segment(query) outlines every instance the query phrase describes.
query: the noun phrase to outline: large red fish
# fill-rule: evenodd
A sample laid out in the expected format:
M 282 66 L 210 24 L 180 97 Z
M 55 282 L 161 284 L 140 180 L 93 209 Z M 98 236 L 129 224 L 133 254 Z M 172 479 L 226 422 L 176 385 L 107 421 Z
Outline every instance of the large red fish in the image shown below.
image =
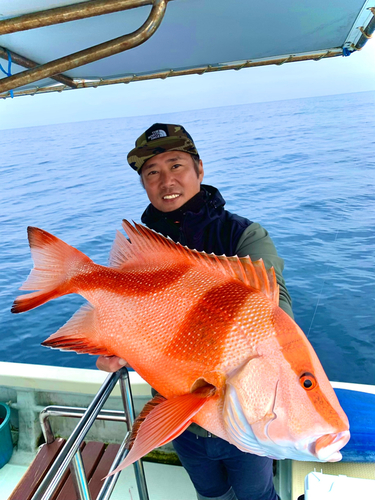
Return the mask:
M 118 232 L 110 257 L 110 267 L 97 265 L 84 254 L 45 231 L 35 228 L 28 228 L 30 246 L 35 265 L 22 290 L 38 290 L 15 299 L 12 312 L 24 312 L 64 294 L 78 293 L 89 301 L 61 328 L 46 340 L 43 345 L 82 353 L 116 355 L 127 360 L 138 373 L 161 394 L 146 406 L 140 417 L 130 453 L 118 470 L 125 467 L 156 447 L 174 439 L 193 421 L 244 451 L 279 459 L 288 458 L 300 460 L 335 461 L 342 459 L 339 451 L 349 440 L 349 423 L 312 347 L 299 327 L 278 305 L 278 287 L 273 270 L 266 271 L 262 261 L 251 262 L 250 258 L 220 257 L 190 250 L 142 226 L 124 221 L 124 227 L 131 241 Z

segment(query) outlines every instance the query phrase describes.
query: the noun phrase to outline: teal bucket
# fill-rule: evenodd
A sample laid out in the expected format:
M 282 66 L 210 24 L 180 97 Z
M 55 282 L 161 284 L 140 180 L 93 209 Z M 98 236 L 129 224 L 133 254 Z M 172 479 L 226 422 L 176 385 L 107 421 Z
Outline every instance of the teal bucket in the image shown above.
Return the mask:
M 4 403 L 0 403 L 0 469 L 10 460 L 13 452 L 13 446 L 10 428 L 10 408 Z

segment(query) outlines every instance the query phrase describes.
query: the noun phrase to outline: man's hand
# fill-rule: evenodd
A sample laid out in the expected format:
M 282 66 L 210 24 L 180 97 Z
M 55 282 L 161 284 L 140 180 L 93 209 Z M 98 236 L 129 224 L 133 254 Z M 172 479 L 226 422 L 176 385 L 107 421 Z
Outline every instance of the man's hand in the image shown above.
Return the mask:
M 108 372 L 115 372 L 125 366 L 129 368 L 130 366 L 125 360 L 116 356 L 99 356 L 96 363 L 97 368 L 100 370 Z

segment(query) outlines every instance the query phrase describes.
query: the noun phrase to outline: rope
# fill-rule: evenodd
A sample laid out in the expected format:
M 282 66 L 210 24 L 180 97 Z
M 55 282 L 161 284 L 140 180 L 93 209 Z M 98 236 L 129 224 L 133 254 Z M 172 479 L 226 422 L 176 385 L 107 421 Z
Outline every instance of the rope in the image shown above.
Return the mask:
M 308 338 L 313 324 L 320 301 L 325 284 L 325 280 L 324 278 L 323 282 L 319 295 L 317 303 L 315 309 L 310 325 L 308 332 L 306 336 Z M 337 229 L 334 241 L 334 243 L 336 242 L 339 231 L 339 229 Z
M 7 53 L 8 57 L 8 71 L 5 70 L 0 63 L 0 68 L 3 73 L 7 76 L 12 76 L 11 69 L 12 60 L 11 55 L 8 49 L 5 49 Z M 13 92 L 13 90 L 10 90 L 10 95 L 12 99 L 14 97 Z

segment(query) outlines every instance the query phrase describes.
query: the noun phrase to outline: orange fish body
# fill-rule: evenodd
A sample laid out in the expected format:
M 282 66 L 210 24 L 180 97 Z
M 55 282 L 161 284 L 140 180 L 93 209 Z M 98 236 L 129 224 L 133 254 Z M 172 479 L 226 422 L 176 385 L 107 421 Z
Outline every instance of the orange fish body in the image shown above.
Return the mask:
M 84 306 L 61 328 L 42 344 L 52 347 L 94 354 L 116 355 L 124 359 L 152 386 L 161 394 L 143 413 L 132 449 L 121 468 L 128 465 L 153 448 L 169 441 L 178 435 L 193 421 L 244 451 L 279 458 L 295 458 L 301 460 L 337 461 L 342 457 L 339 451 L 349 439 L 348 421 L 312 347 L 296 323 L 278 307 L 278 288 L 273 270 L 266 271 L 261 261 L 252 263 L 250 258 L 226 258 L 192 251 L 140 225 L 133 226 L 124 220 L 124 227 L 132 243 L 118 232 L 110 257 L 110 267 L 96 265 L 87 256 L 48 233 L 35 228 L 29 228 L 29 239 L 35 266 L 22 289 L 40 291 L 17 297 L 12 312 L 23 312 L 56 297 L 70 293 L 78 293 L 86 298 L 90 304 Z

